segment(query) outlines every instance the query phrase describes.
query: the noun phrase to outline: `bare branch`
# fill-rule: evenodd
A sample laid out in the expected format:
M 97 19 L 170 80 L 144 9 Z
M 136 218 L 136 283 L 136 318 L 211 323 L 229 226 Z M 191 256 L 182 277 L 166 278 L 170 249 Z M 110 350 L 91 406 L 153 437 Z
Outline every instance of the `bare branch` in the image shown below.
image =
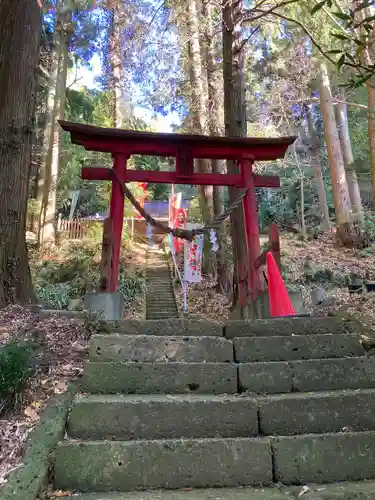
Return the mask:
M 285 0 L 285 1 L 280 3 L 280 4 L 275 5 L 267 10 L 259 9 L 259 7 L 265 2 L 260 2 L 260 4 L 256 5 L 252 8 L 244 11 L 244 15 L 246 16 L 246 13 L 248 17 L 243 18 L 243 21 L 249 22 L 252 21 L 252 22 L 262 18 L 266 16 L 267 15 L 275 13 L 275 11 L 279 9 L 280 8 L 293 4 L 297 3 L 299 0 Z M 254 16 L 251 14 L 254 13 L 259 11 L 259 14 Z

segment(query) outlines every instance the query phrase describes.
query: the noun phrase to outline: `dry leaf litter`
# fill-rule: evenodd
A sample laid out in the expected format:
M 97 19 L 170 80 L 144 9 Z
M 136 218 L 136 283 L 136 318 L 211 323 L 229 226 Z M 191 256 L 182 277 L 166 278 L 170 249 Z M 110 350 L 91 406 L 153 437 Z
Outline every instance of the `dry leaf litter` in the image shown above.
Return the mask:
M 38 367 L 19 403 L 17 411 L 11 414 L 4 414 L 0 416 L 0 490 L 5 483 L 10 472 L 20 466 L 27 437 L 30 432 L 39 420 L 39 416 L 45 407 L 50 397 L 56 394 L 63 393 L 67 390 L 69 382 L 81 376 L 83 369 L 83 362 L 87 355 L 87 349 L 90 333 L 85 329 L 84 320 L 71 319 L 55 316 L 39 322 L 38 317 L 38 311 L 18 306 L 11 306 L 0 311 L 0 346 L 17 339 L 21 340 L 28 339 L 40 347 L 40 353 L 38 357 Z M 124 319 L 143 319 L 145 315 L 145 293 L 140 293 L 128 309 L 124 310 Z M 145 263 L 145 247 L 141 245 L 135 245 L 135 250 L 122 255 L 122 260 L 134 266 L 142 267 Z M 68 492 L 59 492 L 57 496 L 67 496 Z
M 363 250 L 342 248 L 336 245 L 334 235 L 327 234 L 315 240 L 309 241 L 302 241 L 293 236 L 283 235 L 280 242 L 281 248 L 281 260 L 286 284 L 292 289 L 297 289 L 301 291 L 307 311 L 314 314 L 322 315 L 332 311 L 343 312 L 344 315 L 352 315 L 360 319 L 368 329 L 368 336 L 373 337 L 375 345 L 375 293 L 350 294 L 344 282 L 354 275 L 370 282 L 375 282 L 375 247 L 367 248 Z M 201 283 L 189 285 L 188 298 L 188 317 L 194 317 L 204 319 L 218 323 L 225 323 L 228 319 L 230 311 L 230 304 L 227 296 L 215 292 L 215 283 L 212 279 L 204 278 Z M 329 301 L 329 305 L 314 306 L 311 301 L 311 291 L 318 286 L 324 288 L 326 297 Z M 312 272 L 327 272 L 332 278 L 322 282 L 318 279 L 313 283 L 308 279 L 307 274 Z M 183 294 L 180 286 L 176 286 L 176 295 L 180 313 L 183 311 Z M 342 282 L 338 286 L 337 281 Z

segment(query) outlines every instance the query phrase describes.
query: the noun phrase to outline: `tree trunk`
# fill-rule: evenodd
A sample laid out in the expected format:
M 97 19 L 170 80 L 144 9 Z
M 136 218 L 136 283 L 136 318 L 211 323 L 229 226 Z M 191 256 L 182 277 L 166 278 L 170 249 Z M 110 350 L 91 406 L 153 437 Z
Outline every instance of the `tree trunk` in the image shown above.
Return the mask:
M 114 95 L 113 112 L 113 120 L 115 128 L 121 128 L 123 125 L 124 119 L 122 107 L 123 99 L 122 83 L 123 75 L 123 65 L 121 28 L 123 19 L 122 10 L 123 7 L 120 2 L 113 2 L 113 0 L 107 0 L 107 6 L 111 11 L 112 16 L 110 29 L 109 44 L 109 56 L 112 74 L 111 75 L 111 86 Z
M 308 106 L 306 109 L 308 129 L 310 140 L 310 154 L 311 162 L 314 168 L 318 191 L 319 201 L 321 216 L 321 226 L 324 231 L 329 231 L 330 227 L 330 223 L 329 212 L 326 194 L 319 153 L 319 142 L 314 122 L 311 114 L 311 110 Z
M 59 22 L 57 28 L 60 32 L 56 35 L 59 41 L 59 48 L 60 60 L 58 66 L 58 75 L 56 83 L 56 87 L 51 134 L 50 152 L 47 157 L 47 170 L 48 178 L 45 187 L 45 194 L 43 200 L 44 209 L 40 235 L 40 244 L 55 244 L 56 204 L 56 194 L 59 170 L 60 152 L 60 139 L 61 131 L 57 121 L 64 118 L 65 114 L 67 73 L 68 65 L 70 40 L 73 33 L 72 26 L 72 16 L 74 5 L 73 0 L 65 0 L 59 16 Z
M 49 76 L 48 87 L 48 93 L 43 138 L 43 143 L 41 153 L 41 162 L 38 177 L 38 185 L 37 202 L 39 211 L 38 232 L 38 241 L 40 245 L 44 240 L 43 228 L 45 223 L 50 183 L 50 168 L 52 156 L 54 124 L 56 121 L 55 108 L 55 104 L 58 92 L 59 65 L 61 58 L 61 28 L 60 30 L 61 21 L 60 17 L 63 4 L 63 0 L 57 0 L 54 30 L 54 35 L 51 60 L 52 59 Z
M 372 205 L 375 209 L 375 77 L 373 76 L 366 81 L 366 85 L 368 96 L 368 139 L 371 162 L 372 186 Z M 373 16 L 374 12 L 373 8 L 370 4 L 367 8 L 357 9 L 360 3 L 359 0 L 353 0 L 353 11 L 356 12 L 355 16 L 359 23 L 359 27 L 357 31 L 358 37 L 365 37 L 366 35 L 363 22 L 364 19 Z M 375 23 L 373 20 L 367 24 L 372 25 L 372 29 L 368 36 L 368 41 L 366 50 L 363 50 L 361 60 L 368 65 L 373 65 L 375 61 Z
M 29 166 L 31 158 L 36 75 L 38 60 L 39 39 L 41 20 L 41 4 L 27 0 L 1 0 L 0 5 L 0 164 L 0 289 L 0 308 L 12 303 L 30 303 L 34 298 L 25 239 Z
M 222 25 L 223 47 L 224 106 L 225 135 L 229 137 L 247 137 L 246 122 L 245 91 L 243 76 L 244 72 L 243 63 L 243 54 L 240 49 L 241 41 L 241 28 L 240 21 L 242 4 L 241 0 L 230 2 L 223 0 L 223 20 Z M 242 207 L 240 206 L 231 214 L 231 227 L 232 249 L 234 264 L 232 308 L 238 307 L 241 289 L 246 293 L 248 289 L 248 260 Z M 232 161 L 227 161 L 227 169 L 229 174 L 234 174 L 239 172 L 237 164 Z M 230 201 L 235 201 L 240 191 L 235 188 L 228 188 Z
M 344 164 L 336 122 L 328 73 L 326 66 L 322 63 L 320 66 L 321 75 L 320 96 L 320 106 L 324 124 L 325 137 L 327 146 L 328 160 L 330 169 L 336 220 L 338 240 L 343 244 L 348 243 L 352 236 L 351 205 Z
M 206 0 L 202 2 L 202 17 L 205 21 L 205 27 L 203 35 L 204 57 L 206 69 L 207 89 L 208 100 L 207 105 L 208 131 L 210 136 L 215 136 L 220 135 L 219 90 L 218 71 L 215 54 L 213 24 L 213 18 L 212 5 Z M 223 223 L 216 230 L 218 249 L 216 256 L 217 280 L 216 288 L 219 293 L 229 293 L 231 288 L 227 267 L 225 263 L 226 231 Z M 213 215 L 217 216 L 224 212 L 223 191 L 223 186 L 213 186 Z M 211 168 L 213 173 L 218 174 L 223 174 L 223 164 L 221 160 L 211 160 Z
M 188 0 L 187 5 L 188 25 L 190 65 L 190 79 L 191 89 L 190 110 L 195 134 L 205 134 L 207 130 L 207 125 L 206 120 L 208 105 L 207 87 L 204 83 L 202 76 L 204 69 L 202 62 L 202 58 L 203 50 L 201 49 L 199 23 L 197 6 L 195 0 Z M 208 223 L 212 218 L 213 194 L 213 190 L 212 186 L 198 186 L 200 206 L 203 222 Z M 203 273 L 208 274 L 211 272 L 210 245 L 206 243 L 204 249 L 204 254 L 202 268 Z M 209 171 L 207 159 L 198 159 L 196 162 L 197 168 L 200 173 L 208 173 Z
M 305 238 L 306 234 L 305 211 L 305 203 L 304 182 L 304 176 L 302 171 L 299 172 L 300 178 L 300 219 L 301 233 Z
M 330 230 L 330 221 L 329 212 L 326 194 L 324 182 L 319 154 L 319 150 L 316 146 L 312 146 L 310 155 L 312 166 L 313 164 L 317 184 L 321 217 L 321 226 L 323 231 L 326 232 Z
M 357 221 L 362 225 L 364 222 L 363 210 L 360 191 L 355 170 L 348 123 L 347 114 L 347 106 L 345 102 L 345 96 L 341 96 L 341 102 L 336 103 L 336 116 L 342 153 L 345 167 L 348 186 L 352 209 L 353 220 Z
M 375 77 L 372 77 L 366 85 L 368 94 L 368 137 L 371 162 L 372 186 L 372 207 L 375 208 Z

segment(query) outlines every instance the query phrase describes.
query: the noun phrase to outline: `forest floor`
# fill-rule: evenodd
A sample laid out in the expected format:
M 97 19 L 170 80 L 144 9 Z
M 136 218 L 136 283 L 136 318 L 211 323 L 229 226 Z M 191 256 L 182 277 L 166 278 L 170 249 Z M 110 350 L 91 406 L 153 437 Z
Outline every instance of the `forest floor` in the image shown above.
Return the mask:
M 368 247 L 360 250 L 342 248 L 335 245 L 334 235 L 326 235 L 311 241 L 304 241 L 294 236 L 284 235 L 281 238 L 281 251 L 282 273 L 286 284 L 290 290 L 301 290 L 304 300 L 304 304 L 308 312 L 318 314 L 323 314 L 333 310 L 344 315 L 352 315 L 360 319 L 375 334 L 375 293 L 349 294 L 347 283 L 354 277 L 360 277 L 366 282 L 375 283 L 375 246 Z M 203 318 L 210 321 L 223 323 L 228 320 L 231 306 L 227 296 L 219 294 L 215 291 L 215 282 L 211 279 L 204 279 L 201 283 L 189 286 L 188 301 L 189 315 Z M 317 288 L 323 289 L 325 294 L 324 304 L 317 306 L 311 302 L 311 291 Z M 183 295 L 180 287 L 177 292 L 178 309 L 183 310 Z
M 8 411 L 0 405 L 0 493 L 10 471 L 20 466 L 27 436 L 39 420 L 40 414 L 52 396 L 67 391 L 69 382 L 81 377 L 89 339 L 95 329 L 97 318 L 89 316 L 79 320 L 60 317 L 51 317 L 39 322 L 39 310 L 14 306 L 0 310 L 0 348 L 14 341 L 28 341 L 32 343 L 36 360 L 35 369 L 22 396 L 18 398 L 12 410 Z M 56 308 L 64 308 L 81 295 L 88 282 L 97 282 L 100 257 L 100 248 L 96 243 L 86 244 L 76 242 L 63 245 L 57 249 L 41 252 L 31 252 L 30 265 L 39 298 L 45 306 Z M 144 316 L 145 304 L 144 294 L 145 246 L 127 244 L 123 248 L 121 264 L 122 272 L 120 283 L 126 302 L 124 318 L 139 319 Z

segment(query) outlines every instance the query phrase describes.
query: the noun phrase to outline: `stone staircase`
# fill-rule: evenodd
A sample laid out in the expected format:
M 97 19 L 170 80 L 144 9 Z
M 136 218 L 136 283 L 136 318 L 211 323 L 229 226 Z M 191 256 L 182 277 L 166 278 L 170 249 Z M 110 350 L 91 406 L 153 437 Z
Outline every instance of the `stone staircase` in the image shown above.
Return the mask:
M 77 498 L 81 500 L 214 500 L 280 500 L 301 498 L 305 500 L 351 499 L 375 499 L 375 482 L 364 481 L 375 477 L 375 359 L 367 358 L 351 323 L 335 318 L 306 318 L 230 322 L 225 328 L 207 323 L 178 319 L 138 322 L 130 321 L 113 328 L 112 333 L 93 336 L 82 382 L 82 393 L 76 397 L 67 425 L 67 438 L 56 448 L 54 477 L 55 489 L 78 491 Z
M 146 319 L 151 320 L 174 318 L 178 318 L 178 311 L 172 283 L 170 270 L 165 252 L 161 249 L 153 247 L 147 249 L 147 262 L 146 281 L 147 285 L 146 296 Z

